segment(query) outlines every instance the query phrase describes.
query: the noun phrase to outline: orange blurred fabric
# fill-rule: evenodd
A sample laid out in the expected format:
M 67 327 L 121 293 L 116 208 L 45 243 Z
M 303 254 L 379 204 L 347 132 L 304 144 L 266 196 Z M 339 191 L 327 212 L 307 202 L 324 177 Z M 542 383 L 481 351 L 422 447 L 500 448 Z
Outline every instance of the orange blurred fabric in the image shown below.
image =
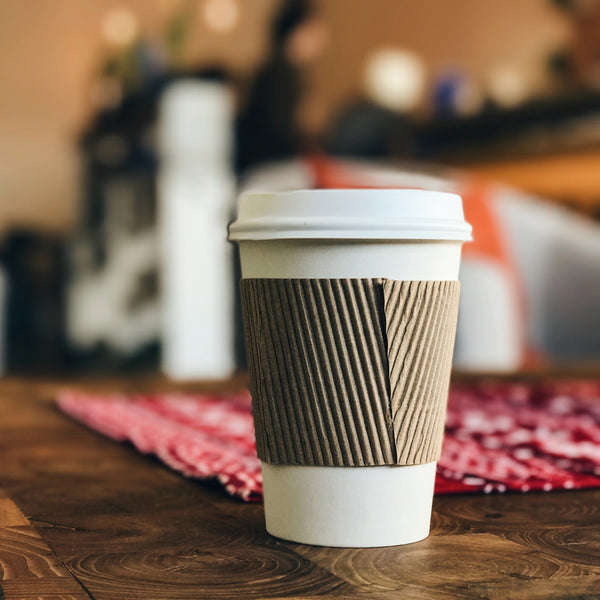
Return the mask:
M 504 273 L 508 284 L 512 289 L 523 320 L 525 313 L 525 298 L 519 276 L 502 233 L 501 226 L 493 210 L 493 186 L 484 182 L 465 177 L 459 185 L 465 218 L 473 227 L 473 241 L 464 245 L 462 252 L 464 259 L 475 258 L 489 261 L 497 265 Z M 310 171 L 316 188 L 329 189 L 335 188 L 340 189 L 402 189 L 404 186 L 387 186 L 375 185 L 365 180 L 364 174 L 357 174 L 350 166 L 321 154 L 314 154 L 304 159 Z M 524 366 L 536 366 L 544 362 L 542 356 L 534 348 L 527 348 L 523 340 Z M 521 338 L 525 339 L 524 327 L 522 325 Z

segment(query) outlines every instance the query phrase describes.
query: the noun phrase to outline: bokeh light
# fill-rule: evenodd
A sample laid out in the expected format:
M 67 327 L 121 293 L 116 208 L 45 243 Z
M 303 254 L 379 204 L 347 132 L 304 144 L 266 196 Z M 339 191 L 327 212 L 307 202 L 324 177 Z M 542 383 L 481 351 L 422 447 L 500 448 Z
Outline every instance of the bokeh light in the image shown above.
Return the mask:
M 238 4 L 235 0 L 208 0 L 203 6 L 202 11 L 202 15 L 205 23 L 209 29 L 221 33 L 226 33 L 232 31 L 236 26 L 239 20 L 240 14 L 240 10 Z

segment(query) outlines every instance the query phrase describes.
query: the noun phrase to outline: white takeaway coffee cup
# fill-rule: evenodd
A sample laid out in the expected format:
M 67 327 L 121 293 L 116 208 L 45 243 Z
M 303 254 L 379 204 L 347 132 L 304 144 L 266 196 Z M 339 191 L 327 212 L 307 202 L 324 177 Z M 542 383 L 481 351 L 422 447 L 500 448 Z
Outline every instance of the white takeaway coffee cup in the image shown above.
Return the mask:
M 418 281 L 458 279 L 462 243 L 471 239 L 471 226 L 465 222 L 461 199 L 458 195 L 435 191 L 404 189 L 345 189 L 341 190 L 249 191 L 240 196 L 238 218 L 230 227 L 229 239 L 239 244 L 242 275 L 245 279 L 356 279 L 378 278 Z M 333 547 L 378 547 L 412 543 L 426 538 L 429 534 L 436 462 L 404 466 L 389 465 L 340 467 L 273 464 L 262 462 L 266 527 L 273 536 L 296 542 Z

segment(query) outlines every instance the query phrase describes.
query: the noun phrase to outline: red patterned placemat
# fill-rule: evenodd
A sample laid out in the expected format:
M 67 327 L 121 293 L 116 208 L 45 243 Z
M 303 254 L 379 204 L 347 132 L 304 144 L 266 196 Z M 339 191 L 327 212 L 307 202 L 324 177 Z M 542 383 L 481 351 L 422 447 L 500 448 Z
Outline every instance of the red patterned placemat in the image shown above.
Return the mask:
M 557 381 L 541 383 L 507 383 L 490 381 L 476 384 L 455 384 L 450 391 L 444 445 L 436 480 L 436 494 L 471 492 L 543 491 L 600 487 L 600 381 Z M 246 393 L 220 396 L 184 394 L 136 395 L 99 395 L 67 391 L 59 396 L 58 405 L 67 414 L 90 427 L 116 440 L 129 441 L 141 452 L 154 454 L 169 466 L 187 476 L 204 479 L 216 478 L 229 494 L 247 501 L 261 501 L 262 485 L 259 462 L 255 454 L 250 395 Z

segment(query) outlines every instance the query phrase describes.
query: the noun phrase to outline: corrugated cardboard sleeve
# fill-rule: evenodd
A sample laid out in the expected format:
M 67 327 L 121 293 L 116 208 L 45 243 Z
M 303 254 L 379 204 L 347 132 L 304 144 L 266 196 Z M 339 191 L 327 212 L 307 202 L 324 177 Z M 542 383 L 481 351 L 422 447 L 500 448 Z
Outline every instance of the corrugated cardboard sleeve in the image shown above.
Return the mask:
M 258 455 L 262 461 L 277 464 L 329 466 L 404 465 L 430 463 L 439 457 L 443 435 L 445 411 L 457 317 L 460 284 L 456 281 L 398 281 L 383 279 L 242 279 L 242 303 Z

